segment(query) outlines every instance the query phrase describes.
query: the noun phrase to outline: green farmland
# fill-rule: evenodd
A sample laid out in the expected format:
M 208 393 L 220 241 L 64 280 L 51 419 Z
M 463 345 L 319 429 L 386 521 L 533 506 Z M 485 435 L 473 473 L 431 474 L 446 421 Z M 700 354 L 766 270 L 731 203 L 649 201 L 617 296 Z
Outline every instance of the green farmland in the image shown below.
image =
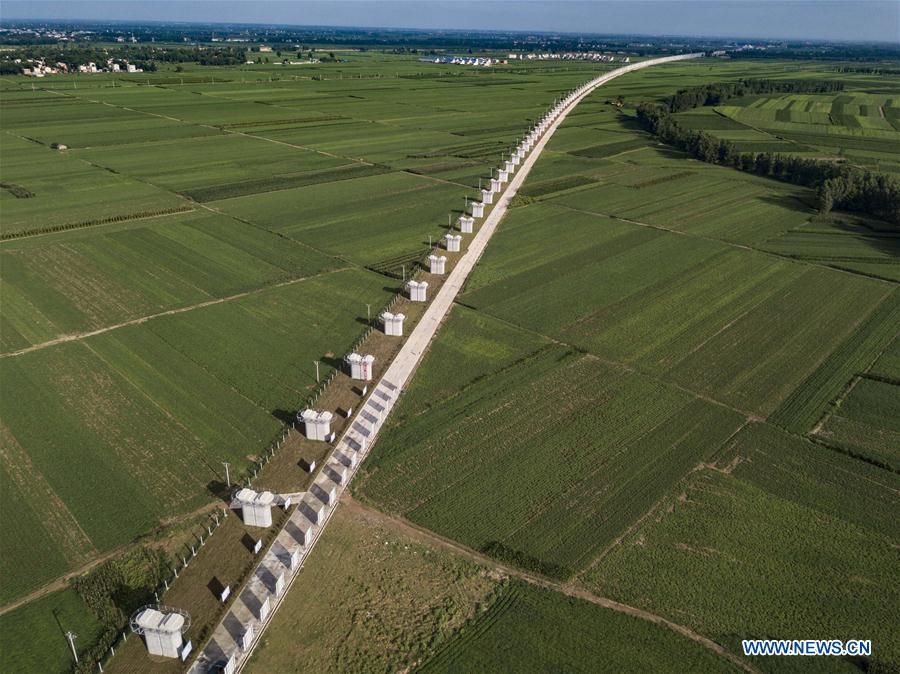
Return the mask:
M 885 518 L 897 510 L 897 381 L 894 337 L 900 328 L 897 233 L 888 223 L 840 213 L 817 215 L 810 190 L 703 163 L 657 143 L 606 101 L 618 94 L 631 101 L 661 99 L 700 75 L 716 82 L 747 74 L 735 65 L 698 62 L 648 70 L 616 80 L 584 101 L 552 139 L 474 273 L 354 489 L 366 501 L 523 571 L 560 579 L 686 625 L 740 655 L 741 638 L 868 634 L 883 647 L 871 665 L 891 670 L 900 660 L 888 627 L 895 597 L 882 594 L 896 565 L 897 531 Z M 460 648 L 459 672 L 491 661 L 492 636 L 481 651 Z M 704 130 L 733 129 L 733 120 L 703 127 L 711 112 L 685 113 Z M 850 96 L 864 99 L 873 83 L 850 80 Z M 754 662 L 768 672 L 806 663 Z M 826 669 L 844 672 L 849 663 L 833 659 Z M 891 138 L 869 134 L 888 153 Z M 776 76 L 776 67 L 760 65 L 759 76 Z M 450 656 L 436 668 L 453 670 Z
M 211 503 L 224 485 L 224 460 L 238 476 L 264 451 L 316 386 L 316 361 L 324 379 L 368 326 L 367 310 L 375 314 L 399 290 L 400 282 L 366 268 L 414 271 L 416 262 L 445 231 L 448 215 L 458 213 L 502 155 L 557 95 L 606 67 L 589 63 L 561 69 L 534 64 L 509 73 L 450 68 L 439 72 L 410 58 L 360 54 L 346 62 L 337 77 L 334 68 L 304 71 L 304 78 L 274 76 L 273 68 L 207 69 L 208 78 L 159 72 L 138 81 L 128 77 L 49 78 L 37 89 L 25 78 L 4 78 L 0 95 L 3 129 L 0 139 L 0 236 L 0 363 L 5 393 L 0 404 L 4 512 L 20 513 L 0 520 L 4 545 L 0 602 L 6 605 Z
M 499 593 L 493 604 L 482 614 L 468 624 L 433 658 L 425 663 L 420 671 L 428 673 L 486 671 L 523 671 L 539 664 L 550 671 L 587 672 L 605 671 L 614 672 L 726 672 L 739 671 L 736 667 L 671 632 L 636 618 L 619 614 L 557 592 L 530 586 L 514 580 Z M 637 654 L 633 646 L 636 642 L 640 644 Z
M 249 663 L 249 671 L 616 671 L 736 671 L 739 663 L 763 671 L 894 671 L 900 664 L 896 635 L 900 405 L 900 240 L 895 225 L 855 213 L 817 213 L 814 190 L 695 160 L 643 131 L 633 112 L 640 102 L 665 100 L 680 88 L 749 77 L 838 79 L 846 86 L 839 95 L 759 95 L 677 114 L 680 123 L 738 143 L 745 152 L 787 152 L 897 174 L 899 84 L 887 76 L 836 72 L 834 63 L 701 59 L 642 70 L 609 82 L 578 105 L 548 143 L 464 287 L 324 536 Z M 24 76 L 0 78 L 0 294 L 0 480 L 0 610 L 16 672 L 65 672 L 71 667 L 60 625 L 77 630 L 84 649 L 102 630 L 67 579 L 204 513 L 226 493 L 224 461 L 241 480 L 310 397 L 331 374 L 427 253 L 533 121 L 560 95 L 612 66 L 590 62 L 535 61 L 481 69 L 420 63 L 415 56 L 372 50 L 309 66 L 162 67 L 158 73 L 49 77 L 34 87 Z M 872 638 L 876 654 L 869 660 L 743 661 L 741 638 Z M 172 591 L 213 612 L 219 600 L 202 584 Z M 139 641 L 129 642 L 120 671 L 145 671 Z M 238 579 L 253 558 L 244 550 L 227 562 Z M 53 645 L 31 657 L 29 640 Z M 285 483 L 299 475 L 299 463 L 285 470 Z

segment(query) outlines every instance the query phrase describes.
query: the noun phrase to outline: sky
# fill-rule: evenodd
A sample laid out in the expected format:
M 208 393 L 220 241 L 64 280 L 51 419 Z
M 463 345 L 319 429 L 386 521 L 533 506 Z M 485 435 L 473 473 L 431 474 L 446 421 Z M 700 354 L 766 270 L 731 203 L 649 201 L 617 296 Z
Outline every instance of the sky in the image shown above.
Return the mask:
M 291 2 L 272 0 L 220 0 L 216 1 L 170 0 L 0 0 L 0 19 L 152 20 L 157 21 L 219 22 L 330 26 L 512 30 L 583 33 L 813 39 L 852 41 L 876 41 L 900 43 L 900 0 L 476 0 L 295 0 Z

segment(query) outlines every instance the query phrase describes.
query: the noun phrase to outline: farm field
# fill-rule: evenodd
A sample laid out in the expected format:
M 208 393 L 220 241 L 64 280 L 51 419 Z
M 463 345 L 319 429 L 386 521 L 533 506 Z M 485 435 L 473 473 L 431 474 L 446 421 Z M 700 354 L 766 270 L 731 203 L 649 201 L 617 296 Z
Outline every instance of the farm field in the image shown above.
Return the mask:
M 896 511 L 897 475 L 756 423 L 744 429 L 716 458 L 716 466 L 694 473 L 656 514 L 633 531 L 584 579 L 596 592 L 656 612 L 683 623 L 737 651 L 743 638 L 793 638 L 798 634 L 828 634 L 843 640 L 863 633 L 873 640 L 872 665 L 890 671 L 900 660 L 891 618 L 898 600 L 894 581 L 898 538 Z M 753 664 L 765 671 L 855 671 L 849 662 L 833 658 L 802 662 L 760 658 Z
M 161 72 L 144 77 L 50 78 L 34 91 L 4 78 L 0 102 L 5 123 L 2 140 L 3 222 L 0 281 L 5 305 L 0 327 L 0 371 L 16 396 L 4 396 L 2 406 L 3 500 L 23 504 L 21 518 L 2 520 L 2 540 L 17 542 L 3 558 L 4 581 L 0 601 L 7 602 L 216 498 L 226 459 L 237 475 L 274 438 L 315 386 L 313 361 L 320 361 L 323 379 L 367 326 L 366 304 L 378 311 L 397 290 L 398 281 L 360 268 L 412 273 L 431 236 L 440 237 L 449 212 L 458 211 L 499 157 L 557 95 L 604 66 L 585 64 L 562 71 L 531 64 L 512 74 L 475 73 L 458 67 L 438 71 L 409 59 L 365 54 L 350 60 L 338 76 L 317 80 L 277 77 L 273 68 L 211 69 L 174 76 Z
M 620 368 L 560 347 L 547 347 L 492 373 L 491 344 L 487 342 L 476 356 L 488 366 L 469 384 L 418 416 L 401 405 L 397 422 L 380 442 L 378 452 L 363 467 L 362 477 L 354 485 L 355 493 L 485 554 L 563 579 L 581 569 L 665 491 L 732 434 L 741 424 L 741 416 Z M 428 380 L 436 354 L 429 354 L 418 375 Z M 446 325 L 447 335 L 466 328 L 466 319 Z
M 166 191 L 127 177 L 111 173 L 71 155 L 49 149 L 9 133 L 0 134 L 0 153 L 3 157 L 0 179 L 4 186 L 0 191 L 0 206 L 3 210 L 3 221 L 0 235 L 14 235 L 56 227 L 94 222 L 107 219 L 143 216 L 160 212 L 187 208 L 182 200 Z M 19 187 L 18 191 L 6 185 Z M 8 122 L 4 116 L 4 129 Z
M 103 552 L 123 544 L 158 525 L 161 520 L 198 507 L 214 497 L 209 485 L 225 482 L 221 461 L 231 461 L 235 475 L 274 437 L 281 427 L 280 415 L 291 414 L 315 385 L 313 362 L 329 352 L 343 353 L 351 344 L 367 300 L 378 307 L 390 297 L 366 272 L 355 270 L 328 275 L 249 296 L 0 360 L 3 379 L 19 395 L 2 397 L 4 500 L 19 503 L 20 518 L 2 518 L 2 539 L 18 543 L 3 556 L 3 600 L 9 600 Z M 317 303 L 324 294 L 338 310 L 320 312 Z M 79 458 L 77 462 L 61 461 L 58 447 Z
M 543 671 L 669 671 L 677 660 L 679 671 L 734 671 L 726 661 L 666 628 L 517 580 L 448 549 L 402 523 L 352 502 L 340 505 L 313 558 L 307 564 L 250 660 L 248 672 L 297 671 L 311 667 L 323 672 L 414 669 L 429 672 L 460 671 L 497 671 L 501 663 L 518 668 L 524 662 Z M 640 660 L 633 661 L 632 642 L 642 643 Z
M 899 384 L 862 377 L 855 382 L 846 397 L 841 400 L 835 410 L 814 429 L 813 436 L 831 445 L 886 466 L 896 471 L 900 463 L 900 397 Z
M 0 259 L 4 268 L 0 285 L 5 299 L 0 331 L 0 341 L 4 352 L 14 351 L 70 334 L 100 329 L 123 322 L 255 290 L 281 282 L 313 276 L 343 265 L 337 260 L 298 244 L 292 245 L 275 234 L 226 217 L 202 211 L 143 220 L 122 228 L 108 227 L 88 233 L 81 230 L 0 243 Z
M 740 671 L 736 666 L 664 628 L 630 616 L 626 616 L 550 590 L 529 585 L 521 581 L 511 580 L 504 586 L 491 606 L 474 620 L 463 627 L 436 656 L 420 667 L 422 672 L 522 671 L 529 670 L 580 672 L 719 672 Z
M 587 100 L 553 138 L 514 203 L 353 488 L 357 497 L 508 564 L 662 614 L 740 653 L 741 637 L 874 633 L 885 643 L 893 599 L 881 593 L 892 572 L 897 527 L 884 525 L 897 503 L 895 438 L 899 411 L 894 383 L 867 378 L 868 371 L 895 378 L 897 309 L 895 235 L 885 224 L 839 213 L 818 217 L 811 191 L 698 162 L 657 144 L 604 101 L 621 92 L 629 101 L 664 96 L 663 75 L 700 71 L 700 64 L 681 64 L 624 77 Z M 527 651 L 530 641 L 511 635 L 485 638 L 484 644 L 508 643 L 500 658 Z M 478 667 L 497 654 L 462 649 L 459 672 Z M 773 661 L 753 663 L 764 671 L 815 670 L 815 664 Z M 710 81 L 724 80 L 737 64 L 702 66 Z M 897 666 L 893 642 L 871 665 Z M 835 671 L 849 671 L 849 662 L 826 662 Z M 453 668 L 438 655 L 435 672 Z M 818 581 L 822 559 L 830 560 L 821 585 Z
M 759 151 L 773 147 L 893 170 L 896 114 L 885 78 L 837 74 L 832 65 L 703 61 L 650 69 L 615 81 L 582 103 L 553 139 L 496 234 L 352 488 L 365 507 L 339 513 L 251 663 L 251 671 L 424 668 L 428 671 L 490 670 L 504 659 L 575 671 L 646 669 L 708 671 L 731 666 L 669 630 L 503 576 L 416 539 L 408 529 L 427 528 L 497 563 L 652 610 L 738 652 L 741 636 L 868 636 L 876 640 L 877 664 L 899 662 L 888 629 L 896 545 L 897 341 L 900 300 L 896 234 L 879 223 L 839 213 L 817 216 L 813 191 L 701 163 L 659 144 L 635 125 L 632 107 L 685 86 L 746 77 L 834 77 L 847 81 L 846 100 L 729 100 L 729 110 L 700 109 L 683 118 Z M 209 506 L 223 494 L 224 460 L 236 476 L 260 456 L 317 386 L 315 362 L 326 379 L 407 276 L 512 145 L 554 98 L 608 66 L 540 63 L 481 71 L 427 66 L 405 56 L 369 53 L 302 70 L 260 65 L 89 79 L 49 79 L 35 92 L 5 77 L 0 84 L 3 236 L 0 246 L 0 375 L 15 394 L 0 400 L 0 507 L 19 516 L 0 520 L 1 605 Z M 277 488 L 306 484 L 298 458 L 318 457 L 301 438 L 273 462 L 285 470 L 261 483 Z M 78 611 L 70 595 L 34 601 L 33 635 L 51 635 L 47 610 Z M 216 607 L 209 584 L 173 594 L 206 614 Z M 20 671 L 59 670 L 66 654 L 55 646 Z M 372 507 L 390 513 L 403 531 L 360 514 Z M 141 671 L 145 660 L 113 659 L 123 671 Z M 250 559 L 244 553 L 227 568 L 235 578 Z M 88 642 L 95 625 L 73 620 Z M 751 123 L 773 112 L 773 127 Z M 560 640 L 538 653 L 549 633 Z
M 887 225 L 842 214 L 829 214 L 829 216 L 817 216 L 807 223 L 764 242 L 760 248 L 785 256 L 821 264 L 895 282 L 900 282 L 900 236 Z
M 65 636 L 67 629 L 79 635 L 75 648 L 83 658 L 84 651 L 101 632 L 101 627 L 75 590 L 68 588 L 50 594 L 26 605 L 20 609 L 0 615 L 0 650 L 3 654 L 4 667 L 17 672 L 39 672 L 48 673 L 69 671 L 72 661 L 72 654 Z M 41 648 L 23 648 L 23 644 L 39 644 Z
M 808 266 L 699 238 L 679 236 L 601 216 L 555 209 L 547 202 L 511 212 L 508 224 L 498 233 L 461 302 L 486 313 L 663 378 L 747 412 L 763 416 L 773 413 L 779 403 L 893 294 L 889 284 L 813 266 Z M 815 311 L 818 320 L 797 326 L 786 319 L 800 311 Z M 541 240 L 555 232 L 560 243 L 548 257 L 542 251 Z M 799 337 L 786 342 L 779 332 L 797 334 L 798 330 L 817 334 L 815 341 Z M 819 334 L 821 325 L 829 325 L 827 334 Z M 820 299 L 823 288 L 830 288 L 824 301 Z

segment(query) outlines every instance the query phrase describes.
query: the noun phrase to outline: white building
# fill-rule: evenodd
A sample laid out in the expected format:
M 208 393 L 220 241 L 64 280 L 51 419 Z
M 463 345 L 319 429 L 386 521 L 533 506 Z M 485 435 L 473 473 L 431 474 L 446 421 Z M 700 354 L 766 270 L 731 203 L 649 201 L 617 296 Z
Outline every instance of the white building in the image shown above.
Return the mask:
M 482 200 L 481 198 L 482 203 L 489 205 L 493 203 L 493 196 L 494 192 L 489 189 L 481 189 L 482 196 Z
M 461 232 L 465 234 L 471 234 L 473 231 L 474 221 L 473 217 L 464 215 L 460 217 L 458 221 Z
M 424 281 L 419 282 L 411 279 L 407 284 L 411 301 L 422 302 L 427 301 L 426 298 L 428 283 Z
M 461 235 L 454 235 L 449 233 L 444 236 L 445 242 L 445 246 L 448 252 L 459 252 L 461 243 L 462 237 Z
M 352 353 L 345 358 L 350 366 L 350 375 L 352 379 L 366 381 L 371 381 L 373 376 L 373 365 L 375 358 L 371 355 L 367 355 L 363 356 L 357 353 Z
M 498 180 L 502 183 L 508 182 L 509 178 L 509 172 L 504 169 L 498 169 Z
M 331 433 L 330 424 L 334 414 L 328 411 L 317 412 L 311 409 L 306 409 L 301 412 L 300 416 L 305 426 L 305 434 L 308 439 L 314 440 L 327 441 L 328 437 Z
M 446 256 L 437 256 L 432 254 L 428 256 L 430 267 L 430 274 L 441 275 L 445 274 Z
M 478 218 L 483 217 L 484 209 L 484 202 L 470 202 L 469 207 L 471 213 L 473 217 Z
M 386 311 L 381 314 L 381 318 L 384 324 L 384 331 L 387 336 L 403 336 L 403 323 L 405 319 L 405 315 L 401 313 L 395 314 Z
M 241 507 L 243 522 L 249 526 L 269 528 L 272 524 L 271 508 L 275 500 L 274 494 L 268 491 L 258 492 L 248 488 L 243 488 L 235 494 L 234 502 Z
M 184 614 L 175 611 L 165 612 L 157 609 L 164 607 L 152 607 L 148 606 L 138 611 L 131 619 L 131 628 L 135 633 L 143 635 L 148 652 L 153 655 L 171 658 L 180 658 L 183 640 L 182 635 L 189 625 Z
M 491 178 L 491 190 L 496 193 L 502 191 L 502 184 L 499 178 Z

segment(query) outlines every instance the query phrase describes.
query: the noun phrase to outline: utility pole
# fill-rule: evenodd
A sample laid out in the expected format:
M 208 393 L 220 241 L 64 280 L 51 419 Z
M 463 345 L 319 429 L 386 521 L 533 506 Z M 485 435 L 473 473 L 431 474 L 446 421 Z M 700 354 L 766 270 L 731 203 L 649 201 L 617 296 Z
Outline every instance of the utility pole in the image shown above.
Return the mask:
M 78 637 L 75 633 L 71 631 L 67 631 L 66 636 L 70 646 L 76 665 L 78 662 L 78 657 L 74 643 L 74 640 Z
M 230 478 L 229 469 L 230 464 L 227 462 L 222 462 L 222 464 L 225 468 L 226 475 L 226 479 L 227 487 L 230 488 L 231 486 Z
M 366 304 L 367 308 L 367 320 L 371 321 L 371 315 L 370 308 L 370 304 Z
M 320 383 L 319 362 L 314 360 L 314 364 L 316 369 L 316 379 L 317 383 Z

